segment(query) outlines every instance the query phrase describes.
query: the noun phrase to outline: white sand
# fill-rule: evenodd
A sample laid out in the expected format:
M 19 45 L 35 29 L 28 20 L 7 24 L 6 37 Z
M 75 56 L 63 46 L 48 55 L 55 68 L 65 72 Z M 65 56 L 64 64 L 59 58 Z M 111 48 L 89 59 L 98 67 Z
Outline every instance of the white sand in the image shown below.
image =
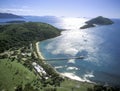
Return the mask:
M 72 73 L 61 73 L 61 75 L 69 78 L 75 80 L 82 82 L 83 82 L 94 83 L 89 80 L 85 78 L 81 78 Z
M 40 59 L 45 60 L 45 59 L 40 51 L 39 47 L 39 43 L 41 42 L 37 42 L 36 44 L 36 48 L 38 55 Z

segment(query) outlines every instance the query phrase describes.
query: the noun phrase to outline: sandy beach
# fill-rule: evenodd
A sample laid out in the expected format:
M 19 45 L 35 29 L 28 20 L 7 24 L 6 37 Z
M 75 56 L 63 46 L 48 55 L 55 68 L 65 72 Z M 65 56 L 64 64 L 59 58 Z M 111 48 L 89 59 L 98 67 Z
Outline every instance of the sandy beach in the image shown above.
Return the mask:
M 45 59 L 40 51 L 39 47 L 39 43 L 41 42 L 37 42 L 36 44 L 36 48 L 38 55 L 41 60 L 45 60 Z

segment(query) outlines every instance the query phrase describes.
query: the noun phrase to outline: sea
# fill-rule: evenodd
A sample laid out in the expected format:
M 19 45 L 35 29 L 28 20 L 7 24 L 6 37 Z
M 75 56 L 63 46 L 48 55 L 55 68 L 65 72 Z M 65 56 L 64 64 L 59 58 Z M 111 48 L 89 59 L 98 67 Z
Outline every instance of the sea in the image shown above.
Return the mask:
M 108 85 L 120 86 L 120 38 L 119 40 L 120 34 L 120 19 L 112 19 L 114 23 L 115 24 L 109 25 L 97 26 L 92 28 L 84 29 L 80 29 L 81 26 L 85 24 L 84 22 L 90 19 L 89 18 L 73 17 L 64 17 L 44 16 L 39 17 L 31 16 L 25 16 L 24 20 L 28 22 L 28 21 L 39 22 L 43 22 L 48 23 L 60 29 L 63 29 L 60 36 L 46 40 L 40 42 L 39 45 L 40 50 L 44 58 L 48 59 L 48 61 L 47 62 L 53 66 L 57 71 L 63 75 L 75 80 L 87 82 L 94 82 L 99 84 Z M 81 57 L 79 56 L 85 57 L 82 59 L 71 59 L 74 57 Z M 0 20 L 1 24 L 3 24 L 4 19 Z M 65 60 L 59 60 L 62 58 L 69 58 Z M 58 59 L 56 60 L 49 60 L 50 59 Z M 10 19 L 6 19 L 7 22 Z

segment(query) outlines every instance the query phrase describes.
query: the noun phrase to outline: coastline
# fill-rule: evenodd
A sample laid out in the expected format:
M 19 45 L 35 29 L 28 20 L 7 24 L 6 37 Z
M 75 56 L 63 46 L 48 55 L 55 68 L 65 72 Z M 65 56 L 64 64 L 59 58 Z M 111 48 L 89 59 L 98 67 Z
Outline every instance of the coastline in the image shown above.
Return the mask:
M 45 60 L 45 59 L 42 54 L 39 48 L 39 43 L 41 42 L 36 42 L 36 50 L 38 55 L 41 60 Z
M 71 80 L 75 80 L 81 82 L 93 83 L 95 82 L 92 82 L 86 79 L 83 79 L 71 73 L 62 73 L 58 72 L 55 68 L 53 68 L 56 72 L 57 73 L 61 76 L 65 78 L 65 77 L 71 79 Z M 39 43 L 41 42 L 36 42 L 36 49 L 38 56 L 41 60 L 46 60 L 45 59 L 42 54 L 42 53 L 39 48 Z M 47 63 L 45 61 L 43 62 Z

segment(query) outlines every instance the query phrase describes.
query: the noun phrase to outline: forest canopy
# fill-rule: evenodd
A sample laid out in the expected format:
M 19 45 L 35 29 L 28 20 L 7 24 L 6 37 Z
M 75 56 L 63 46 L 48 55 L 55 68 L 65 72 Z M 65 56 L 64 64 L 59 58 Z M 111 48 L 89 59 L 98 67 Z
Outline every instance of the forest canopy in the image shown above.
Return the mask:
M 35 41 L 39 41 L 47 39 L 58 36 L 59 34 L 60 36 L 60 30 L 50 25 L 45 23 L 31 22 L 26 22 L 28 23 L 16 24 L 0 25 L 0 52 L 4 52 L 4 51 L 9 49 L 9 48 L 22 46 L 24 45 L 28 45 L 30 42 Z

